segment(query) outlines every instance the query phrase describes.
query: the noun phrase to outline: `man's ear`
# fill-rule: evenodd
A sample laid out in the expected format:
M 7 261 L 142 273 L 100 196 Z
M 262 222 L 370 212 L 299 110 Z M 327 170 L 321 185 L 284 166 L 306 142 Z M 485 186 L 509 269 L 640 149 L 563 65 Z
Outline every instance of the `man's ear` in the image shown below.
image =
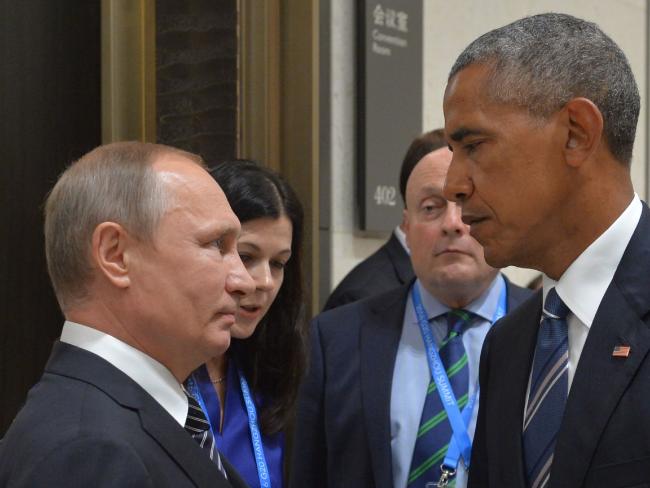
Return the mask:
M 601 143 L 603 131 L 603 118 L 602 114 L 596 105 L 591 101 L 585 98 L 579 97 L 571 100 L 563 107 L 567 117 L 567 127 L 565 144 L 564 149 L 566 162 L 571 166 L 578 167 L 594 153 Z
M 103 222 L 96 227 L 92 236 L 92 256 L 95 264 L 108 281 L 118 288 L 126 288 L 130 286 L 130 279 L 128 265 L 125 252 L 129 242 L 128 235 L 122 226 L 113 222 Z

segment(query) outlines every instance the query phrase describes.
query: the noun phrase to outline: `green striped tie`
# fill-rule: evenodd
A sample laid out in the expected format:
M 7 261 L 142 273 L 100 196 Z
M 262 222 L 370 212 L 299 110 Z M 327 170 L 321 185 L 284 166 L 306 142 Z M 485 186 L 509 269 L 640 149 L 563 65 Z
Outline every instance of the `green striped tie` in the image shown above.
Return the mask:
M 431 380 L 428 388 L 414 450 L 407 484 L 408 488 L 424 488 L 427 482 L 438 481 L 441 475 L 440 466 L 446 454 L 452 431 L 446 412 L 439 396 L 435 382 Z M 439 354 L 445 368 L 460 409 L 464 408 L 468 401 L 469 377 L 467 356 L 462 341 L 462 335 L 471 321 L 471 313 L 460 309 L 448 311 L 447 316 L 448 334 L 440 345 Z M 455 479 L 453 484 L 447 486 L 455 486 Z

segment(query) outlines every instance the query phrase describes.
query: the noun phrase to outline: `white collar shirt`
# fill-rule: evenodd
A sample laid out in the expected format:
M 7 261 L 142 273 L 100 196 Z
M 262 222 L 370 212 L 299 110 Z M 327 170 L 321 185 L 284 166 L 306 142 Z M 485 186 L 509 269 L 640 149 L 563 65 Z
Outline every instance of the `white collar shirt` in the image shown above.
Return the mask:
M 403 230 L 398 226 L 394 229 L 393 233 L 404 249 L 406 253 L 410 255 L 410 250 L 406 241 L 406 236 Z
M 65 321 L 60 340 L 65 343 L 70 344 L 95 354 L 108 362 L 128 376 L 141 387 L 163 407 L 181 426 L 185 425 L 188 409 L 188 401 L 180 384 L 168 369 L 155 359 L 110 335 L 90 327 L 70 321 Z
M 567 319 L 568 326 L 569 370 L 569 388 L 570 390 L 578 363 L 592 323 L 602 300 L 611 282 L 627 246 L 639 222 L 642 210 L 640 198 L 635 194 L 630 204 L 611 226 L 583 251 L 556 282 L 544 274 L 543 281 L 543 294 L 544 300 L 550 288 L 554 287 L 559 296 L 571 311 Z

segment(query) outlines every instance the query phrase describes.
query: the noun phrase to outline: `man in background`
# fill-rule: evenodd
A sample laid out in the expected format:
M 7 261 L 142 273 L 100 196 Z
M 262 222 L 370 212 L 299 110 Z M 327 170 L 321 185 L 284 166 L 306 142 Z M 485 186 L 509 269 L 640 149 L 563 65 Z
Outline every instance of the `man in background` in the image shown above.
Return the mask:
M 439 481 L 443 475 L 440 467 L 449 451 L 452 429 L 431 372 L 427 342 L 436 350 L 454 392 L 454 408 L 465 413 L 456 433 L 470 444 L 475 425 L 478 366 L 482 342 L 493 322 L 524 299 L 530 292 L 510 284 L 497 270 L 486 264 L 481 247 L 468 233 L 468 227 L 461 221 L 459 208 L 441 195 L 451 155 L 446 146 L 426 154 L 415 164 L 405 185 L 404 229 L 416 279 L 396 289 L 322 313 L 313 320 L 310 370 L 300 393 L 293 453 L 292 485 L 296 487 L 328 487 L 353 486 L 357 488 L 424 487 Z M 467 463 L 458 455 L 447 465 L 448 477 L 459 487 L 465 486 Z M 413 304 L 419 302 L 424 317 L 417 315 Z M 467 446 L 463 446 L 464 459 L 468 458 Z
M 328 310 L 344 304 L 387 291 L 410 282 L 414 276 L 402 224 L 396 227 L 388 241 L 374 253 L 353 268 L 343 279 L 332 292 L 323 309 Z M 406 207 L 406 185 L 411 172 L 417 163 L 428 153 L 447 145 L 442 128 L 424 133 L 417 137 L 408 148 L 400 169 L 400 194 Z
M 167 146 L 132 142 L 104 145 L 85 155 L 64 172 L 47 199 L 45 211 L 45 235 L 48 270 L 66 321 L 40 381 L 36 385 L 0 445 L 0 486 L 33 487 L 70 486 L 242 487 L 246 485 L 217 450 L 200 406 L 183 390 L 182 383 L 196 367 L 227 349 L 239 296 L 251 292 L 254 286 L 237 253 L 236 242 L 240 226 L 220 188 L 206 172 L 199 157 Z
M 635 195 L 629 171 L 641 98 L 631 68 L 622 51 L 597 25 L 565 14 L 545 14 L 524 18 L 479 37 L 463 51 L 452 68 L 444 98 L 445 130 L 453 152 L 444 195 L 462 206 L 463 221 L 471 226 L 471 234 L 484 246 L 486 261 L 494 266 L 516 265 L 543 271 L 543 289 L 493 329 L 486 340 L 482 358 L 480 411 L 470 472 L 470 486 L 477 488 L 647 486 L 650 482 L 650 418 L 645 407 L 650 401 L 650 286 L 650 219 L 647 206 Z

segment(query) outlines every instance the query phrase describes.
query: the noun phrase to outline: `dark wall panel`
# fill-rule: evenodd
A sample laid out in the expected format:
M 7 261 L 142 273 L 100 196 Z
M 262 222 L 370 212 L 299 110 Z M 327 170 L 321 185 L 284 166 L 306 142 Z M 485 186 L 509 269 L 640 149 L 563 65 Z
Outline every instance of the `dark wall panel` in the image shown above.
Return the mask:
M 0 436 L 4 433 L 24 399 L 28 390 L 40 376 L 53 341 L 60 333 L 62 318 L 47 277 L 43 246 L 42 202 L 64 166 L 101 142 L 100 80 L 100 1 L 72 0 L 0 0 L 0 315 Z
M 157 135 L 158 141 L 200 154 L 208 164 L 235 157 L 237 142 L 237 13 L 235 0 L 189 0 L 181 2 L 174 0 L 157 0 L 156 5 Z

